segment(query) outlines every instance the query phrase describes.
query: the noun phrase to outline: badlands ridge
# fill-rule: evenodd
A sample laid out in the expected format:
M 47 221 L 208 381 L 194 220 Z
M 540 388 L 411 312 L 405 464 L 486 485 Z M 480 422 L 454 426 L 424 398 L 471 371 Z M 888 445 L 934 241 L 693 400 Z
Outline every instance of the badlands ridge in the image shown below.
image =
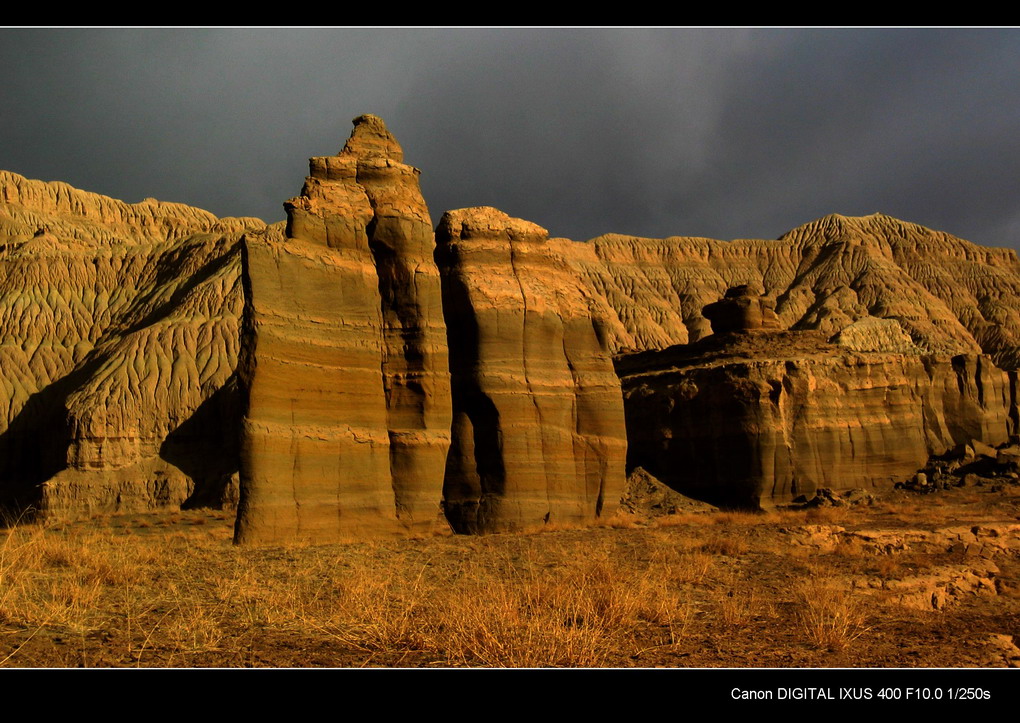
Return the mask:
M 136 510 L 173 506 L 236 506 L 238 541 L 335 540 L 429 529 L 442 517 L 459 533 L 511 530 L 549 522 L 580 522 L 616 512 L 630 472 L 642 468 L 678 491 L 721 505 L 757 508 L 825 488 L 886 487 L 910 479 L 933 456 L 975 441 L 997 447 L 1017 433 L 1016 370 L 1020 362 L 1020 263 L 1012 250 L 987 248 L 889 216 L 827 216 L 772 240 L 649 239 L 608 234 L 585 243 L 549 238 L 545 229 L 488 207 L 449 211 L 434 223 L 419 189 L 418 175 L 380 119 L 362 115 L 339 155 L 313 158 L 302 193 L 286 203 L 287 222 L 268 226 L 255 218 L 217 218 L 199 209 L 147 199 L 137 205 L 0 171 L 0 501 L 9 514 Z

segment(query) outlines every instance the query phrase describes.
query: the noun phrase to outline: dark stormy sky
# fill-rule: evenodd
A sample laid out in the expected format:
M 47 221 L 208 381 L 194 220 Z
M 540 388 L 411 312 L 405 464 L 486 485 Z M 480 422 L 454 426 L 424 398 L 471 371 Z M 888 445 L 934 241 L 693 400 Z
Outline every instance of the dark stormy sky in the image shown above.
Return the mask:
M 358 113 L 381 115 L 405 148 L 405 160 L 422 169 L 422 186 L 435 222 L 445 209 L 488 204 L 551 229 L 552 234 L 583 240 L 609 231 L 646 236 L 774 237 L 831 211 L 855 216 L 878 211 L 947 231 L 986 245 L 1020 246 L 1020 30 L 838 29 L 177 29 L 2 29 L 0 35 L 0 167 L 35 179 L 58 180 L 134 203 L 148 196 L 200 206 L 218 215 L 255 215 L 272 222 L 283 218 L 282 202 L 300 191 L 309 156 L 337 153 Z

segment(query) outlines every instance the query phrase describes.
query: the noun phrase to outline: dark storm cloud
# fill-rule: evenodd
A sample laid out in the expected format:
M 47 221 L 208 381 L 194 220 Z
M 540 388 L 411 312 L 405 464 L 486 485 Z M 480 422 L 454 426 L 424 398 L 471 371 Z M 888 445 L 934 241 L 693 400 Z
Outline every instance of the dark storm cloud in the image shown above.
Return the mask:
M 0 167 L 35 178 L 57 180 L 133 202 L 149 196 L 199 205 L 221 215 L 257 215 L 272 221 L 283 217 L 281 202 L 299 192 L 308 156 L 337 152 L 348 133 L 352 116 L 368 111 L 382 116 L 404 146 L 407 160 L 423 169 L 423 187 L 436 221 L 444 209 L 487 204 L 547 226 L 553 234 L 583 239 L 608 231 L 653 236 L 771 237 L 826 213 L 862 214 L 881 211 L 992 245 L 1019 245 L 1020 219 L 1015 200 L 1020 167 L 1020 31 L 973 30 L 8 30 L 0 32 Z

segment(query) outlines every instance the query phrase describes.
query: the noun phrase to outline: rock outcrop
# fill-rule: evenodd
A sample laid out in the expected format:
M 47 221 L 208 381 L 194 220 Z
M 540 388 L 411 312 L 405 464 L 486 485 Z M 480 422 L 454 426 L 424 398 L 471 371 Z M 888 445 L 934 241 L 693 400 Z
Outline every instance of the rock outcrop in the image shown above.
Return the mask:
M 615 511 L 623 490 L 626 441 L 620 388 L 597 321 L 591 315 L 588 291 L 580 284 L 544 229 L 491 208 L 475 208 L 445 213 L 436 231 L 437 259 L 442 276 L 444 311 L 448 328 L 453 395 L 453 440 L 446 471 L 444 506 L 448 520 L 459 533 L 521 528 L 545 522 L 578 522 Z
M 655 349 L 695 342 L 713 333 L 701 309 L 721 298 L 728 288 L 748 284 L 776 301 L 775 310 L 783 329 L 817 330 L 829 338 L 857 321 L 873 318 L 892 321 L 922 352 L 944 354 L 985 353 L 1004 370 L 1020 366 L 1020 262 L 1013 250 L 985 248 L 953 236 L 879 214 L 859 218 L 831 215 L 794 229 L 777 240 L 718 241 L 701 238 L 646 239 L 610 234 L 585 243 L 558 242 L 569 263 L 594 296 L 607 341 L 614 353 Z
M 313 540 L 318 542 L 390 533 L 433 524 L 439 511 L 450 426 L 450 392 L 438 272 L 433 261 L 431 221 L 418 187 L 417 170 L 402 163 L 401 149 L 378 118 L 362 115 L 344 149 L 337 156 L 313 158 L 301 196 L 288 202 L 287 236 L 282 242 L 250 235 L 245 238 L 244 274 L 246 299 L 240 374 L 246 402 L 241 455 L 241 498 L 236 537 L 242 541 Z
M 782 329 L 781 324 L 775 312 L 775 301 L 759 295 L 747 284 L 728 289 L 722 300 L 706 305 L 701 314 L 710 321 L 714 334 Z
M 637 467 L 628 474 L 625 488 L 620 505 L 620 511 L 641 518 L 652 518 L 680 514 L 687 515 L 706 514 L 720 512 L 719 507 L 682 495 L 658 480 L 641 467 Z
M 148 200 L 134 205 L 74 189 L 65 184 L 34 181 L 0 171 L 0 380 L 0 501 L 9 513 L 151 508 L 160 505 L 225 504 L 236 498 L 238 400 L 234 384 L 241 306 L 239 238 L 244 229 L 266 229 L 258 219 L 220 219 L 200 209 Z
M 914 474 L 932 454 L 940 454 L 972 438 L 998 444 L 1008 439 L 1011 399 L 1008 376 L 983 355 L 963 354 L 955 356 L 853 352 L 826 341 L 817 331 L 760 332 L 714 335 L 694 344 L 621 357 L 617 363 L 624 390 L 629 445 L 628 468 L 640 466 L 681 492 L 723 506 L 754 507 L 813 493 L 819 488 L 890 487 Z
M 437 482 L 442 478 L 450 445 L 451 399 L 446 327 L 443 314 L 439 273 L 434 260 L 435 239 L 430 215 L 419 188 L 418 169 L 402 163 L 403 155 L 398 143 L 376 116 L 363 116 L 355 120 L 355 131 L 339 156 L 356 158 L 356 182 L 363 188 L 374 213 L 366 229 L 376 268 L 383 323 L 382 367 L 387 409 L 392 478 L 397 513 L 404 525 L 432 526 L 437 514 Z

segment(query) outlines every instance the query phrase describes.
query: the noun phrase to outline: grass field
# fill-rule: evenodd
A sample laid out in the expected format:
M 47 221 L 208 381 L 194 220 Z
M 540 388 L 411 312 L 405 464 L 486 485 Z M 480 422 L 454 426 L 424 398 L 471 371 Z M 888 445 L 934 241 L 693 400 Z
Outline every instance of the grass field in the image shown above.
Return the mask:
M 170 512 L 9 527 L 0 531 L 0 665 L 7 667 L 396 666 L 402 667 L 905 666 L 999 666 L 1020 664 L 1019 547 L 1009 531 L 1020 519 L 1018 487 L 995 492 L 958 490 L 935 497 L 895 493 L 873 506 L 750 514 L 724 513 L 676 516 L 652 522 L 620 517 L 596 527 L 477 537 L 452 536 L 446 531 L 424 538 L 329 546 L 239 547 L 231 544 L 231 515 L 215 511 Z M 962 525 L 994 527 L 996 544 L 978 549 L 943 544 L 933 531 Z

